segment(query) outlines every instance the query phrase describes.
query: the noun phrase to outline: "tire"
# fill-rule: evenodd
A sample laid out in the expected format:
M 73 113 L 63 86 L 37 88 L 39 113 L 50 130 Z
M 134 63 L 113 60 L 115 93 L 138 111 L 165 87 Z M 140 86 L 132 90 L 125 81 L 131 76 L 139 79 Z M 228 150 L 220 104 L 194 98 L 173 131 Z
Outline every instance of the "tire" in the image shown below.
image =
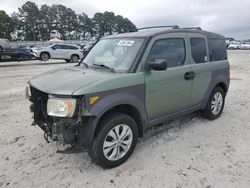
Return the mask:
M 68 63 L 72 61 L 70 59 L 66 59 L 64 60 Z
M 79 60 L 79 56 L 77 55 L 72 55 L 70 60 L 71 60 L 72 63 L 77 63 Z
M 226 95 L 224 90 L 221 87 L 217 86 L 212 92 L 210 96 L 209 100 L 206 107 L 203 112 L 203 116 L 208 119 L 210 120 L 214 120 L 220 117 L 221 114 L 224 108 L 225 98 Z
M 133 118 L 125 114 L 121 113 L 113 112 L 106 117 L 98 129 L 94 139 L 92 148 L 89 152 L 89 156 L 91 157 L 92 161 L 104 168 L 112 168 L 117 166 L 125 162 L 130 156 L 134 150 L 137 142 L 138 136 L 138 128 L 136 123 Z M 120 136 L 120 139 L 117 137 Z M 117 153 L 119 150 L 119 154 Z
M 42 61 L 46 61 L 49 60 L 50 56 L 49 53 L 45 52 L 43 52 L 40 54 L 40 58 Z

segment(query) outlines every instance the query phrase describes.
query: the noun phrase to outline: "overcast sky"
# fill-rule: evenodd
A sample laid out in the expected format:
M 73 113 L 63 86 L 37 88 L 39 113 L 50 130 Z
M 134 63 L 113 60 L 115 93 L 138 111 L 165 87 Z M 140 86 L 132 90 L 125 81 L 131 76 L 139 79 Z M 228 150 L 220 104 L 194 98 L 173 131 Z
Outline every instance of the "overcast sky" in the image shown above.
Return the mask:
M 250 0 L 175 0 L 99 0 L 32 0 L 39 5 L 44 4 L 62 4 L 73 9 L 78 13 L 84 12 L 92 17 L 95 12 L 113 11 L 115 14 L 119 14 L 130 19 L 138 27 L 158 25 L 171 25 L 175 24 L 181 26 L 200 26 L 204 29 L 211 31 L 218 32 L 226 36 L 241 39 L 250 38 Z M 28 0 L 0 0 L 0 10 L 4 10 L 9 14 L 17 10 L 21 5 Z

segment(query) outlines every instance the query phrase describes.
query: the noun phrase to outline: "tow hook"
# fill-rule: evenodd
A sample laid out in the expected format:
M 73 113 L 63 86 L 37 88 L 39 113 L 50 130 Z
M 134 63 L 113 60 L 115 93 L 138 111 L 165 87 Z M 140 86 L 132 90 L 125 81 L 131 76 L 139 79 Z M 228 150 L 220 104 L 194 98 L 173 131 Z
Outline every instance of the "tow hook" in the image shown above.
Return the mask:
M 44 133 L 44 137 L 47 143 L 50 143 L 49 139 L 49 135 L 46 133 Z

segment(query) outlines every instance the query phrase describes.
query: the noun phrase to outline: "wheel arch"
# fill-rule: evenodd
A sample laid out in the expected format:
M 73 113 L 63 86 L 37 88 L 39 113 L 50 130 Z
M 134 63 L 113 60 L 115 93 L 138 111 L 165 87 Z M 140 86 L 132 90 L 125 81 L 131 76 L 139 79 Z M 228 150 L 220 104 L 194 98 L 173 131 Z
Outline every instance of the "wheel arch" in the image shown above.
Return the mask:
M 224 68 L 226 69 L 221 69 L 213 71 L 212 73 L 212 77 L 210 83 L 206 92 L 201 102 L 201 107 L 203 110 L 206 106 L 211 94 L 216 87 L 218 86 L 223 87 L 221 88 L 225 91 L 225 95 L 227 93 L 230 83 L 229 72 L 229 68 Z
M 224 82 L 219 82 L 214 88 L 218 87 L 218 86 L 222 88 L 223 89 L 226 94 L 228 90 L 228 87 L 226 83 Z
M 42 54 L 45 53 L 49 55 L 49 58 L 51 58 L 51 56 L 49 52 L 47 51 L 44 51 L 40 52 L 39 56 L 40 58 Z
M 143 135 L 143 124 L 141 115 L 138 109 L 134 106 L 130 104 L 119 104 L 121 105 L 114 106 L 112 107 L 102 114 L 102 115 L 98 120 L 96 128 L 94 133 L 94 137 L 95 137 L 97 133 L 101 126 L 101 123 L 106 117 L 114 112 L 124 113 L 124 114 L 128 115 L 132 118 L 133 118 L 137 125 L 139 136 L 142 137 Z
M 73 55 L 74 56 L 74 55 L 78 57 L 80 60 L 80 58 L 79 54 L 73 53 L 73 54 L 72 53 L 70 57 L 71 59 Z
M 85 147 L 89 148 L 91 147 L 97 131 L 98 131 L 98 127 L 100 128 L 101 123 L 105 117 L 113 112 L 118 112 L 126 114 L 132 117 L 135 121 L 138 127 L 139 136 L 142 136 L 145 128 L 145 124 L 147 123 L 147 116 L 144 105 L 143 85 L 139 86 L 135 86 L 129 89 L 127 88 L 119 89 L 110 91 L 87 95 L 85 97 L 85 107 L 88 115 L 85 128 L 81 134 L 82 139 L 82 143 Z M 94 104 L 89 104 L 89 98 L 97 95 L 101 98 Z M 132 93 L 139 93 L 139 96 Z

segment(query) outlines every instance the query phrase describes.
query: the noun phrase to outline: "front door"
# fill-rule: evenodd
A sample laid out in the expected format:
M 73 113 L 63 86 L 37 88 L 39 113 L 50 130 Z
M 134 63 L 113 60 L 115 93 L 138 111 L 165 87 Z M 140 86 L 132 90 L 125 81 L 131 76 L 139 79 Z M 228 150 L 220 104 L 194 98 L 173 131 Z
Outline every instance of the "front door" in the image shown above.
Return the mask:
M 146 108 L 148 116 L 150 120 L 169 114 L 179 111 L 186 108 L 190 105 L 191 92 L 192 84 L 192 70 L 189 61 L 188 53 L 187 52 L 188 46 L 186 34 L 182 33 L 176 34 L 166 34 L 162 36 L 155 37 L 155 39 L 152 39 L 149 45 L 151 45 L 150 49 L 147 56 L 146 62 L 158 60 L 163 59 L 167 61 L 168 65 L 167 70 L 160 71 L 150 70 L 145 73 L 146 95 Z
M 62 45 L 56 44 L 58 45 L 54 45 L 52 48 L 51 53 L 50 51 L 51 55 L 51 58 L 61 58 L 62 54 L 61 56 L 62 52 Z

